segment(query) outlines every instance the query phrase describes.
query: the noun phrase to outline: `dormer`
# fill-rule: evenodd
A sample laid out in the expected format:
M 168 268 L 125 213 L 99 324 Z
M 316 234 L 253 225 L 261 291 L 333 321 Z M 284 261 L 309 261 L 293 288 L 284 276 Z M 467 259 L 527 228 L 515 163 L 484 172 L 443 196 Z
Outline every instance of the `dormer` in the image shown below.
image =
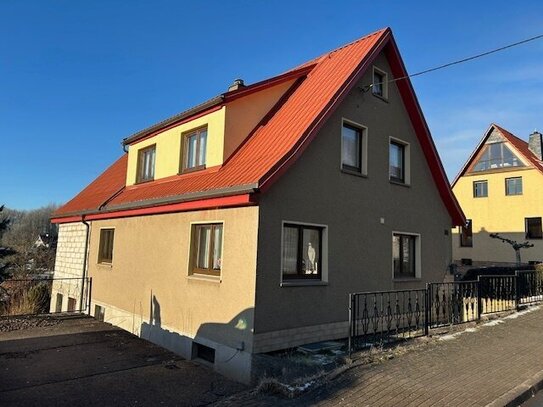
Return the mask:
M 311 67 L 306 67 L 268 80 L 247 86 L 240 79 L 236 79 L 227 92 L 203 104 L 165 120 L 125 139 L 122 143 L 128 151 L 126 185 L 130 186 L 177 176 L 183 176 L 205 170 L 218 170 L 238 148 L 266 119 L 270 112 L 274 111 L 303 79 Z

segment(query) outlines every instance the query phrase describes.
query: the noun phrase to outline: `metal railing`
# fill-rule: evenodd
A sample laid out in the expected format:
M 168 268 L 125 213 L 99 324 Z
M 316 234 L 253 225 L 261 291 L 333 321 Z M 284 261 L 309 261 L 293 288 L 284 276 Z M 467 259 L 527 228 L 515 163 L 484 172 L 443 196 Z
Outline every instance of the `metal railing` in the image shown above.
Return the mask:
M 466 281 L 443 283 L 429 283 L 422 289 L 353 293 L 349 294 L 349 325 L 348 348 L 350 354 L 354 351 L 377 344 L 383 345 L 398 341 L 425 335 L 429 335 L 431 329 L 460 324 L 479 320 L 482 315 L 519 309 L 523 305 L 533 304 L 543 301 L 543 273 L 535 271 L 516 271 L 514 275 L 504 275 L 498 276 L 482 275 L 475 281 Z
M 80 313 L 88 313 L 90 306 L 92 278 L 68 278 L 28 277 L 19 279 L 6 279 L 0 283 L 0 316 L 17 316 L 50 314 L 67 312 Z

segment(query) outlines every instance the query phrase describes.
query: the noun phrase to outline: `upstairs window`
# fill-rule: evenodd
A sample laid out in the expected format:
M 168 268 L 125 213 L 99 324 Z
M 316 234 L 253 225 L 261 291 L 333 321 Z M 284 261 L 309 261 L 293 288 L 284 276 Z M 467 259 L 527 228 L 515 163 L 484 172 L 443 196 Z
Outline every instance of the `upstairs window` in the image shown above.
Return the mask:
M 102 263 L 111 264 L 113 258 L 114 228 L 100 229 L 99 252 L 98 259 L 98 263 Z
M 522 187 L 522 177 L 515 177 L 513 178 L 506 178 L 505 182 L 506 194 L 507 195 L 522 195 L 523 192 Z
M 390 180 L 401 183 L 405 183 L 405 152 L 406 146 L 398 142 L 391 140 L 389 148 L 389 176 Z
M 155 167 L 156 145 L 154 145 L 141 149 L 138 152 L 137 182 L 141 182 L 150 181 L 154 180 L 155 172 Z
M 212 224 L 196 224 L 192 226 L 191 266 L 190 274 L 201 274 L 215 276 L 220 276 L 222 265 L 222 259 L 223 223 L 214 223 Z
M 472 224 L 472 220 L 468 219 L 465 226 L 461 226 L 460 229 L 460 246 L 463 247 L 473 247 L 473 239 Z
M 388 95 L 388 84 L 387 77 L 387 73 L 375 67 L 373 69 L 373 74 L 372 93 L 377 96 L 382 98 L 387 99 Z
M 342 130 L 342 169 L 348 171 L 362 174 L 366 172 L 365 168 L 364 147 L 365 138 L 364 129 L 347 123 L 343 123 Z
M 525 218 L 525 223 L 526 239 L 543 239 L 542 221 L 542 217 L 533 217 L 531 218 Z
M 501 142 L 487 144 L 484 148 L 478 160 L 471 171 L 475 172 L 484 171 L 503 168 L 524 166 L 521 160 L 515 155 L 513 153 L 505 143 Z
M 473 196 L 477 198 L 480 197 L 487 197 L 488 195 L 488 184 L 486 180 L 482 181 L 474 181 L 473 184 Z
M 282 255 L 282 273 L 283 279 L 316 279 L 320 280 L 322 275 L 322 249 L 323 227 L 284 223 L 283 228 Z
M 203 169 L 205 168 L 206 160 L 207 132 L 207 126 L 187 133 L 184 137 L 184 147 L 183 149 L 184 153 L 182 171 L 189 171 Z

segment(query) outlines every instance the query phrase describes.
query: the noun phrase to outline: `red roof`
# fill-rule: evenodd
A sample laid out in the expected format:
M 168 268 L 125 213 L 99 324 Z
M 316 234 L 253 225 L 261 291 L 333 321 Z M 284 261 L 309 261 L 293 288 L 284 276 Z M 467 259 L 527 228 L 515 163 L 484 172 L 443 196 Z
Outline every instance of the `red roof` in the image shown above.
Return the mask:
M 165 200 L 172 202 L 180 202 L 204 197 L 219 196 L 265 191 L 302 153 L 326 120 L 364 73 L 373 60 L 385 47 L 395 77 L 405 76 L 406 72 L 393 39 L 391 31 L 387 28 L 364 37 L 295 68 L 287 73 L 297 73 L 298 80 L 265 119 L 223 165 L 216 169 L 176 176 L 139 185 L 125 187 L 126 158 L 122 158 L 74 198 L 55 213 L 56 218 L 73 215 L 92 210 L 98 213 L 165 204 Z M 440 161 L 409 80 L 402 80 L 397 83 L 430 166 L 437 186 L 455 224 L 463 221 L 463 215 L 451 191 Z
M 481 149 L 483 148 L 486 141 L 494 129 L 498 130 L 503 137 L 528 161 L 543 174 L 543 163 L 529 148 L 529 144 L 502 127 L 494 123 L 492 123 L 484 134 L 478 145 L 463 166 L 451 185 L 454 186 L 461 176 L 463 176 L 473 161 L 478 155 Z

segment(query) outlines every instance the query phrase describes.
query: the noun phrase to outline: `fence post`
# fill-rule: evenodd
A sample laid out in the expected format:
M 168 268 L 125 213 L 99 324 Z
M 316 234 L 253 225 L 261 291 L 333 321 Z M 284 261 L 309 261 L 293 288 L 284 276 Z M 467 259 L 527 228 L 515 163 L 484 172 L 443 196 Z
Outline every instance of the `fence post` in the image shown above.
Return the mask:
M 520 307 L 520 293 L 519 274 L 519 270 L 515 271 L 515 277 L 514 281 L 515 287 L 515 298 L 516 310 L 519 311 Z
M 482 308 L 481 289 L 480 276 L 477 276 L 477 280 L 476 284 L 477 290 L 477 320 L 481 320 Z
M 352 340 L 353 320 L 353 305 L 354 297 L 352 293 L 349 293 L 349 324 L 348 345 L 348 357 L 351 358 L 352 350 Z
M 424 313 L 424 327 L 425 325 L 424 332 L 425 336 L 429 335 L 430 315 L 430 287 L 431 287 L 429 283 L 426 283 L 426 288 L 425 292 L 424 305 L 425 308 Z
M 92 277 L 89 277 L 88 280 L 88 297 L 87 299 L 88 303 L 88 308 L 87 313 L 90 317 L 91 313 L 91 304 L 92 286 Z

